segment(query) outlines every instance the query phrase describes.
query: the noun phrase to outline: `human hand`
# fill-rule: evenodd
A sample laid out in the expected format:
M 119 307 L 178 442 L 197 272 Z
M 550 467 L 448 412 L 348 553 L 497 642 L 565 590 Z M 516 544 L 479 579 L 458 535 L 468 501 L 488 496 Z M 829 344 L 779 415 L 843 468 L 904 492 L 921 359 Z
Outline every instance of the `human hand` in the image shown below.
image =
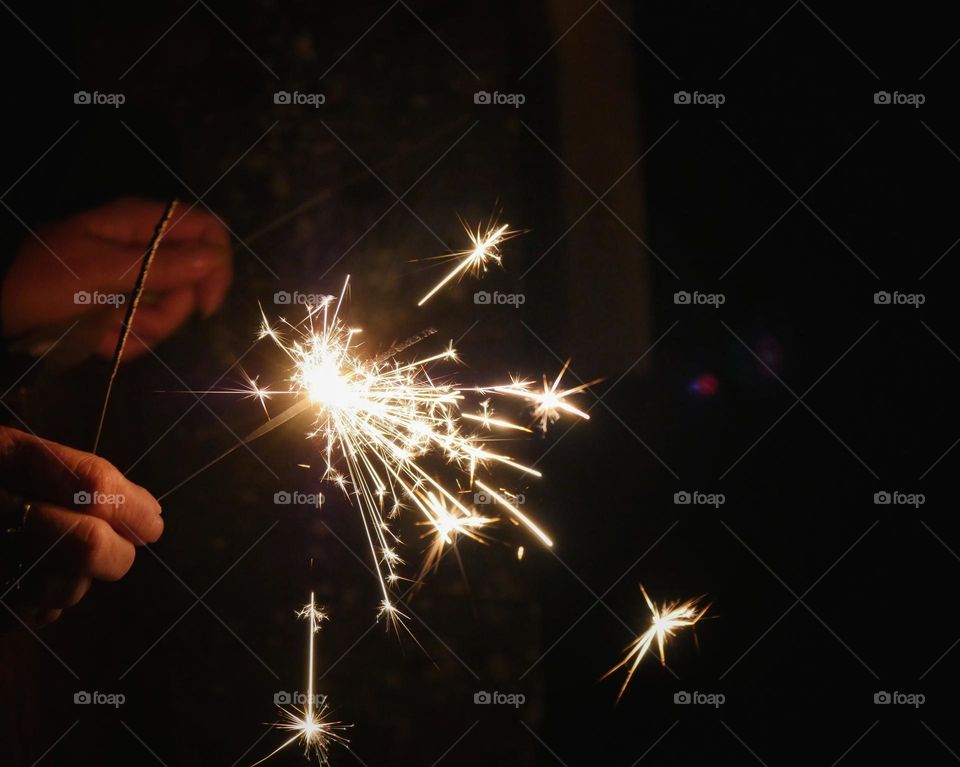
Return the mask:
M 6 544 L 13 543 L 23 571 L 17 582 L 0 589 L 0 624 L 38 626 L 57 620 L 63 609 L 75 606 L 89 590 L 93 580 L 117 581 L 126 574 L 134 562 L 136 545 L 155 542 L 163 531 L 160 505 L 147 490 L 127 480 L 115 467 L 102 458 L 12 429 L 0 426 L 0 515 L 7 519 L 15 517 L 22 523 L 20 532 L 0 533 Z
M 113 354 L 126 308 L 142 259 L 164 209 L 162 203 L 126 197 L 39 228 L 36 237 L 28 237 L 21 246 L 3 282 L 0 318 L 4 337 L 15 337 L 55 328 L 57 336 L 78 318 L 94 325 L 90 343 L 94 352 L 109 359 Z M 134 358 L 175 331 L 196 308 L 207 317 L 221 305 L 232 278 L 232 260 L 228 231 L 211 213 L 177 206 L 150 271 L 125 352 L 125 358 Z

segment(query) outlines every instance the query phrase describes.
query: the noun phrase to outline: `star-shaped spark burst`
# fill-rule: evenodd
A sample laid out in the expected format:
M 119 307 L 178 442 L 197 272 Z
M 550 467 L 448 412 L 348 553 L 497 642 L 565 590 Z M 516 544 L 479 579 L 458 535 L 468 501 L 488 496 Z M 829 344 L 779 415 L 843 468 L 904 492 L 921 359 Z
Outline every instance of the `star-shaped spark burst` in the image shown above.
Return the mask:
M 312 757 L 322 766 L 329 766 L 329 749 L 332 744 L 337 743 L 346 746 L 348 741 L 340 732 L 351 726 L 327 719 L 330 710 L 323 697 L 315 695 L 314 688 L 315 636 L 319 631 L 321 622 L 328 619 L 327 613 L 316 605 L 314 593 L 310 592 L 310 602 L 297 612 L 297 617 L 308 621 L 309 628 L 307 693 L 304 707 L 291 706 L 287 708 L 280 706 L 279 710 L 282 720 L 274 725 L 277 729 L 292 732 L 292 736 L 272 752 L 250 767 L 256 767 L 295 742 L 300 742 L 308 759 Z
M 471 273 L 478 276 L 486 271 L 490 262 L 502 265 L 502 257 L 499 247 L 506 240 L 517 235 L 519 231 L 511 230 L 507 224 L 499 225 L 493 220 L 483 230 L 479 224 L 475 232 L 465 223 L 464 227 L 472 245 L 470 249 L 438 257 L 445 260 L 454 259 L 458 262 L 417 304 L 422 306 L 441 289 L 452 280 L 465 274 Z
M 659 607 L 655 605 L 642 585 L 640 589 L 651 613 L 651 626 L 641 634 L 627 647 L 625 656 L 622 661 L 607 672 L 602 678 L 606 678 L 621 668 L 628 667 L 626 678 L 618 694 L 617 701 L 621 699 L 639 664 L 656 639 L 661 663 L 665 667 L 665 648 L 668 638 L 673 638 L 677 629 L 693 627 L 705 615 L 711 605 L 699 606 L 705 595 L 682 602 L 665 603 Z
M 465 514 L 458 509 L 445 503 L 442 498 L 431 492 L 429 496 L 429 510 L 426 514 L 428 520 L 417 524 L 429 527 L 424 537 L 430 536 L 431 538 L 417 581 L 421 581 L 428 572 L 437 569 L 446 547 L 453 547 L 462 536 L 481 543 L 485 542 L 486 537 L 480 530 L 498 521 L 497 517 L 486 517 L 472 512 Z
M 556 422 L 564 412 L 589 421 L 589 414 L 573 405 L 567 399 L 604 380 L 599 378 L 565 390 L 560 390 L 560 383 L 572 360 L 567 359 L 553 383 L 549 383 L 545 374 L 543 378 L 543 391 L 532 390 L 532 382 L 525 380 L 513 380 L 510 385 L 494 387 L 486 391 L 518 397 L 526 400 L 532 404 L 534 420 L 539 422 L 539 429 L 545 433 L 549 425 Z

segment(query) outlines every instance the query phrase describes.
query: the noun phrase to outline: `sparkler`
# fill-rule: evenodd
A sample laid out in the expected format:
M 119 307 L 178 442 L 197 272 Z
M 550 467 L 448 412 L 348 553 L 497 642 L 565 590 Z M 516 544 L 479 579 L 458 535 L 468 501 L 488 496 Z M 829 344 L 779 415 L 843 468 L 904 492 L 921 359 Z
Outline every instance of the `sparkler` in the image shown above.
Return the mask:
M 113 387 L 140 300 L 144 291 L 146 280 L 160 244 L 170 225 L 171 219 L 179 201 L 174 197 L 166 205 L 145 252 L 134 286 L 129 304 L 125 313 L 111 365 L 111 369 L 102 406 L 97 430 L 92 450 L 96 454 L 100 441 Z
M 507 224 L 499 225 L 495 222 L 491 222 L 484 231 L 479 224 L 475 231 L 464 223 L 464 227 L 472 245 L 470 249 L 438 257 L 445 260 L 457 260 L 456 265 L 418 302 L 418 306 L 422 306 L 441 289 L 455 278 L 471 273 L 478 275 L 486 271 L 490 262 L 502 265 L 502 256 L 498 247 L 505 241 L 520 233 L 515 230 L 511 230 Z
M 606 678 L 622 667 L 627 667 L 627 675 L 617 697 L 617 702 L 621 699 L 639 664 L 656 640 L 662 665 L 665 666 L 665 647 L 668 637 L 673 638 L 677 629 L 692 627 L 701 619 L 711 606 L 699 607 L 704 595 L 682 602 L 665 603 L 659 607 L 655 605 L 642 585 L 640 589 L 651 613 L 651 626 L 637 637 L 626 649 L 626 654 L 622 661 L 607 672 L 602 678 Z
M 194 475 L 239 447 L 305 412 L 314 418 L 306 437 L 321 441 L 323 461 L 322 479 L 338 486 L 350 502 L 358 506 L 381 594 L 379 614 L 395 625 L 404 618 L 390 592 L 401 578 L 400 537 L 389 524 L 406 507 L 417 511 L 434 534 L 421 575 L 437 565 L 444 549 L 462 537 L 483 540 L 482 530 L 498 519 L 480 514 L 462 496 L 476 488 L 486 494 L 499 509 L 549 547 L 554 542 L 531 517 L 523 513 L 508 491 L 493 489 L 488 473 L 497 465 L 527 476 L 541 477 L 538 470 L 488 448 L 484 440 L 497 430 L 530 432 L 523 426 L 494 415 L 489 395 L 518 397 L 525 401 L 544 427 L 564 413 L 587 419 L 587 414 L 566 400 L 590 384 L 559 392 L 559 379 L 540 394 L 527 382 L 516 380 L 509 384 L 469 389 L 432 376 L 427 366 L 459 359 L 453 345 L 409 362 L 399 361 L 396 356 L 410 345 L 403 344 L 378 357 L 364 353 L 360 328 L 348 326 L 343 317 L 343 304 L 349 285 L 349 276 L 339 296 L 329 296 L 305 309 L 306 317 L 295 323 L 282 319 L 273 325 L 262 311 L 261 339 L 270 339 L 292 363 L 285 388 L 271 388 L 249 378 L 243 393 L 258 400 L 265 409 L 272 398 L 294 397 L 293 403 Z M 430 455 L 443 458 L 456 478 L 455 484 L 439 479 L 423 465 Z M 482 392 L 485 397 L 475 413 L 470 402 Z
M 348 740 L 339 732 L 351 726 L 326 719 L 329 709 L 325 702 L 318 706 L 315 702 L 314 684 L 315 636 L 319 631 L 321 622 L 327 619 L 326 613 L 316 606 L 314 593 L 311 592 L 309 604 L 297 612 L 297 617 L 308 620 L 308 673 L 307 680 L 308 692 L 304 709 L 278 707 L 284 720 L 274 725 L 279 729 L 294 732 L 292 736 L 271 753 L 250 767 L 256 767 L 295 742 L 300 741 L 306 757 L 314 756 L 321 765 L 329 765 L 329 749 L 332 744 L 337 743 L 347 746 Z

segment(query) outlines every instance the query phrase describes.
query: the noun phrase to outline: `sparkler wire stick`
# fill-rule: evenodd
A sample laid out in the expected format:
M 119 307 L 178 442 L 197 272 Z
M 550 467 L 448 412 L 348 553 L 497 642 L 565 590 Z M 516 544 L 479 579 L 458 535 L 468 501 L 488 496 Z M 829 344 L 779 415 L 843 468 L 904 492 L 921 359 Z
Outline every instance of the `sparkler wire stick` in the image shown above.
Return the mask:
M 122 324 L 112 362 L 111 372 L 108 381 L 92 452 L 96 454 L 101 436 L 113 386 L 134 319 L 145 285 L 146 280 L 161 241 L 167 230 L 174 211 L 178 203 L 177 198 L 172 198 L 167 204 L 151 238 L 144 256 Z

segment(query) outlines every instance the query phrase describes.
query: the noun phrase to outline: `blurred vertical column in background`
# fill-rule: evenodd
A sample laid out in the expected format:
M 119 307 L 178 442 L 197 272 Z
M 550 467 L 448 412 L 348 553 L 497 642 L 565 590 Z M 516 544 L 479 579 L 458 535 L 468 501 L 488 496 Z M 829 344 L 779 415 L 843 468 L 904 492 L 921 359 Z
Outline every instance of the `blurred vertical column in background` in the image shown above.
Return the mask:
M 563 0 L 550 0 L 548 12 L 554 38 L 564 37 L 549 54 L 555 58 L 557 152 L 571 170 L 558 166 L 563 223 L 573 227 L 548 258 L 562 277 L 556 288 L 562 291 L 566 327 L 563 348 L 577 349 L 576 368 L 609 375 L 627 368 L 646 350 L 650 340 L 650 272 L 648 251 L 639 238 L 645 238 L 646 225 L 641 178 L 642 162 L 624 175 L 644 152 L 640 134 L 635 42 L 625 28 L 599 5 L 578 22 L 588 5 Z M 631 24 L 629 3 L 611 3 L 611 7 L 626 24 Z M 602 196 L 623 175 L 600 204 L 593 195 Z

